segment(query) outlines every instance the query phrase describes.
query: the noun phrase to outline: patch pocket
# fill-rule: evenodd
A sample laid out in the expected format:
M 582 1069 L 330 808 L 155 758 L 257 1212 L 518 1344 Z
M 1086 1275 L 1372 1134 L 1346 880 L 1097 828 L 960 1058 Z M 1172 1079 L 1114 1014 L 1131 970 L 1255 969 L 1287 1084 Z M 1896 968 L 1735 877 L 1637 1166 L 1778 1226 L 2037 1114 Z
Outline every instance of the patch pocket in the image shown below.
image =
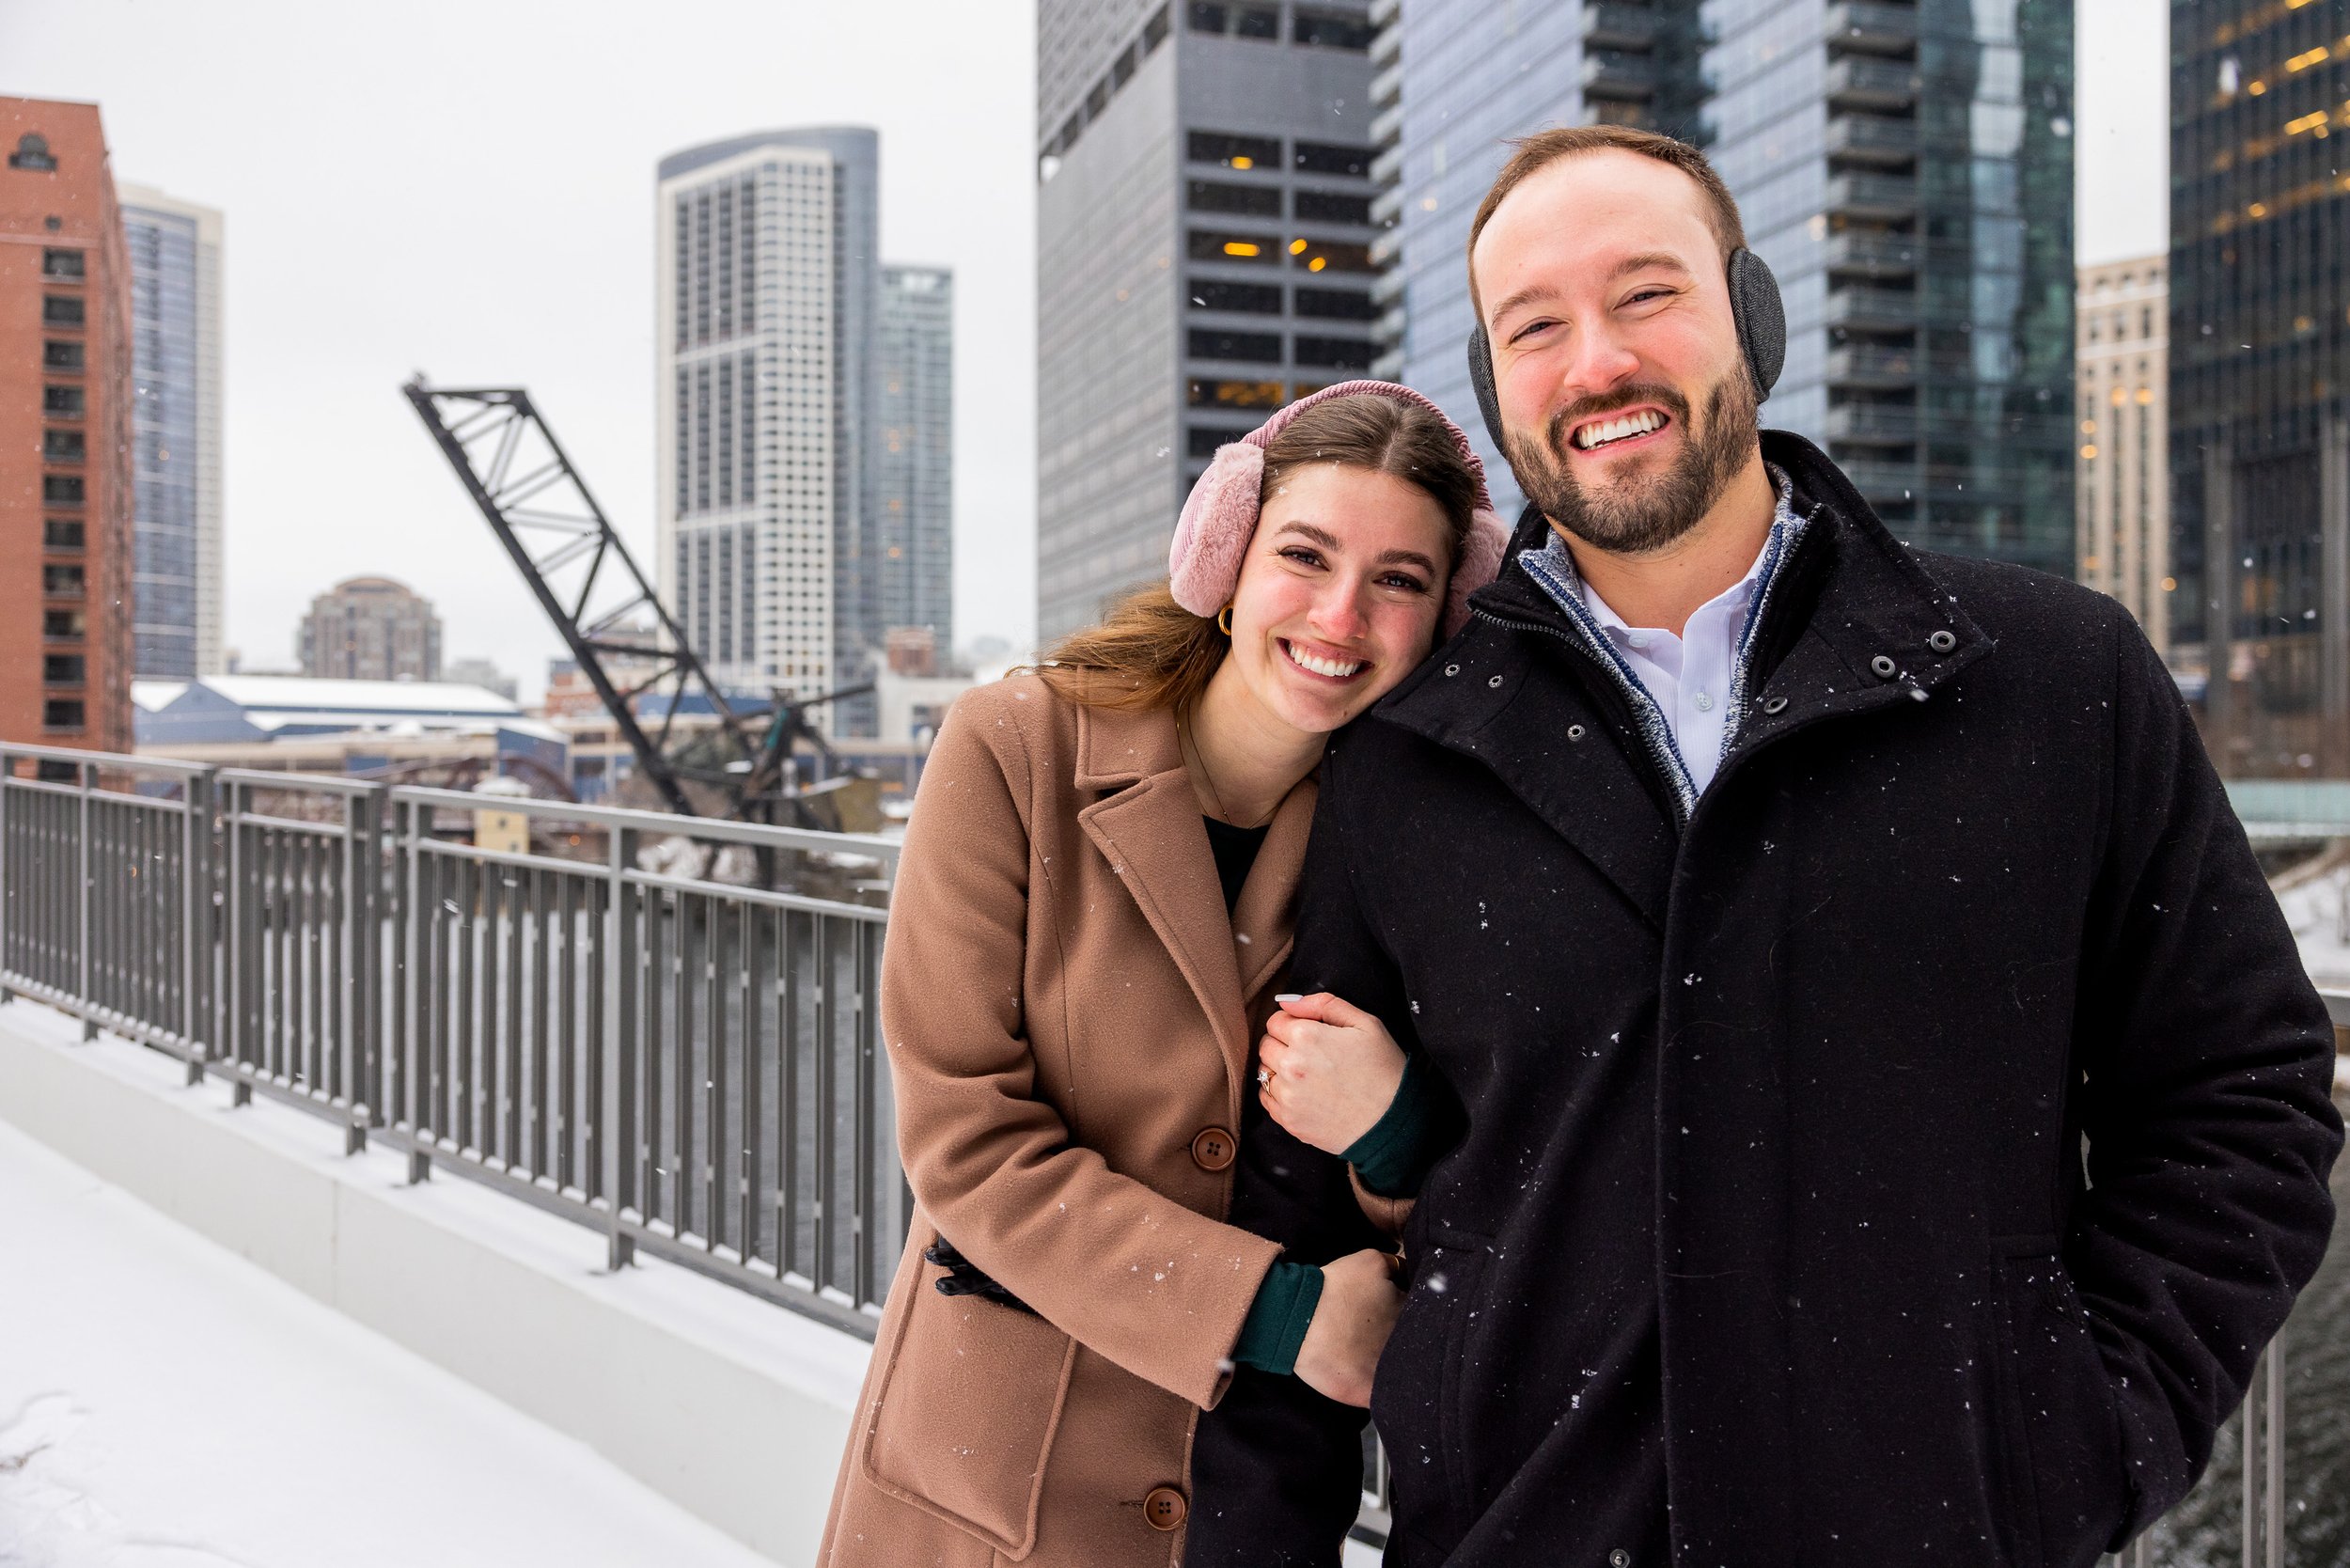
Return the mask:
M 2117 1396 L 2092 1335 L 2087 1318 L 2050 1237 L 1996 1242 L 2000 1362 L 1997 1381 L 2002 1461 L 2000 1471 L 2010 1501 L 2013 1560 L 2026 1566 L 2092 1560 L 2123 1519 L 2128 1501 L 2128 1482 L 2122 1453 Z
M 899 1282 L 914 1295 L 876 1391 L 861 1455 L 862 1467 L 874 1484 L 970 1530 L 1011 1560 L 1023 1560 L 1034 1545 L 1039 1497 L 1053 1438 L 1067 1393 L 1076 1346 L 1070 1336 L 1036 1315 L 973 1297 L 941 1295 L 933 1283 L 948 1271 L 925 1262 Z

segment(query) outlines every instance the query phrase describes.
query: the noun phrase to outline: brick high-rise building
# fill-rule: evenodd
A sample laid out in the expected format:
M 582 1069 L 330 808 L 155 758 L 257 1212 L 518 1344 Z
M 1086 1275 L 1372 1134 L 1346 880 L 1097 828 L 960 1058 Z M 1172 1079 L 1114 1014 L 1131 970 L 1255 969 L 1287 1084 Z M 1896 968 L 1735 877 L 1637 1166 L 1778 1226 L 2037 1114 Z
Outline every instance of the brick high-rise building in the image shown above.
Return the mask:
M 130 470 L 131 295 L 120 217 L 99 109 L 94 105 L 0 97 L 0 738 L 123 753 L 131 749 L 133 480 Z
M 298 634 L 302 672 L 307 676 L 359 680 L 436 682 L 442 680 L 442 626 L 429 601 L 389 578 L 364 576 L 345 580 L 314 600 Z

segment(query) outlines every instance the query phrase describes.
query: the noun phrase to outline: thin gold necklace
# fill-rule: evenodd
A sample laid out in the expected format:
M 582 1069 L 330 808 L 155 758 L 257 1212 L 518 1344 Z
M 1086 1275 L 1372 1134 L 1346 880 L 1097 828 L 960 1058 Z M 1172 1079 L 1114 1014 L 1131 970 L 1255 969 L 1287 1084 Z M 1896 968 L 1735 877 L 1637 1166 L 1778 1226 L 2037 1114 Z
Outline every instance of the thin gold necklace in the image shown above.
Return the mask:
M 1257 822 L 1246 823 L 1235 823 L 1222 803 L 1219 792 L 1194 737 L 1189 732 L 1184 715 L 1179 713 L 1176 718 L 1180 745 L 1188 754 L 1189 764 L 1197 766 L 1201 779 L 1206 785 L 1218 820 L 1236 827 L 1251 830 L 1263 825 L 1278 808 L 1278 802 Z

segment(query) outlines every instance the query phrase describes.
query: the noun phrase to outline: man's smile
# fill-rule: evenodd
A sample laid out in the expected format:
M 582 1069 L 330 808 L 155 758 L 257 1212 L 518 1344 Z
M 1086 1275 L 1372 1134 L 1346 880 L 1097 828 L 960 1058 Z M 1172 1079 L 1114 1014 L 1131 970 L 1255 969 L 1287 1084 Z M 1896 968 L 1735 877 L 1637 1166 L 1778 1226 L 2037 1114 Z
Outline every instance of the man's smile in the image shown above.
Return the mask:
M 1639 446 L 1664 431 L 1671 424 L 1670 415 L 1652 404 L 1585 421 L 1574 429 L 1569 439 L 1573 448 L 1579 452 L 1616 450 Z

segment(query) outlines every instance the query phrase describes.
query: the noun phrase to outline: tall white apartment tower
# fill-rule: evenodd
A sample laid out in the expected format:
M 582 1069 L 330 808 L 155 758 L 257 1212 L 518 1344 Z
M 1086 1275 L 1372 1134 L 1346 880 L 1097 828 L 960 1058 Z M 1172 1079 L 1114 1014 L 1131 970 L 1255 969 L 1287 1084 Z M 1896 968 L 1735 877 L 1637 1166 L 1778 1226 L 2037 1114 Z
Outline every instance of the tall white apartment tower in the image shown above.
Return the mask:
M 658 558 L 663 597 L 720 684 L 757 693 L 781 686 L 807 698 L 864 680 L 881 638 L 874 546 L 877 313 L 880 284 L 877 240 L 878 135 L 866 128 L 813 128 L 756 133 L 683 150 L 661 160 L 657 178 L 656 353 Z M 832 709 L 835 733 L 870 733 L 873 717 L 870 696 Z
M 223 673 L 222 324 L 222 212 L 153 189 L 126 183 L 118 186 L 126 248 L 133 276 L 133 402 L 131 422 L 136 500 L 133 560 L 134 668 L 142 676 L 183 679 Z

